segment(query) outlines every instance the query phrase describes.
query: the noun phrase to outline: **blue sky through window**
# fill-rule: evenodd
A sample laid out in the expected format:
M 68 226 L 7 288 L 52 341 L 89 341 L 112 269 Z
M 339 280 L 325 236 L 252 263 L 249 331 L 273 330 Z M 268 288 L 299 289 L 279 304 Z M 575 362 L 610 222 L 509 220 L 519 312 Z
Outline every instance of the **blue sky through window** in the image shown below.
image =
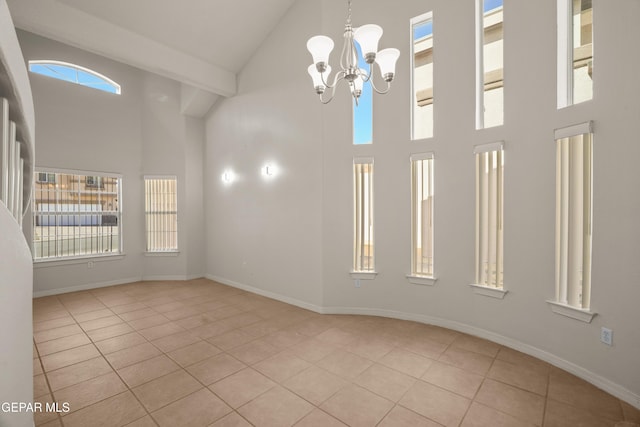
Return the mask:
M 485 13 L 492 10 L 497 8 L 503 6 L 503 0 L 484 0 L 484 11 Z
M 372 89 L 370 83 L 364 83 L 362 93 L 359 99 L 358 106 L 355 105 L 355 99 L 353 102 L 353 145 L 372 144 L 373 123 L 372 118 Z M 362 56 L 359 44 L 355 42 L 358 58 L 358 65 L 361 69 L 368 70 L 369 66 L 362 57 Z
M 69 64 L 55 61 L 29 61 L 29 70 L 34 73 L 95 89 L 115 94 L 121 94 L 121 87 L 116 83 L 105 77 L 93 71 L 73 64 Z
M 433 23 L 431 19 L 427 21 L 414 26 L 413 29 L 414 33 L 413 34 L 413 40 L 415 41 L 427 36 L 432 35 L 433 31 Z

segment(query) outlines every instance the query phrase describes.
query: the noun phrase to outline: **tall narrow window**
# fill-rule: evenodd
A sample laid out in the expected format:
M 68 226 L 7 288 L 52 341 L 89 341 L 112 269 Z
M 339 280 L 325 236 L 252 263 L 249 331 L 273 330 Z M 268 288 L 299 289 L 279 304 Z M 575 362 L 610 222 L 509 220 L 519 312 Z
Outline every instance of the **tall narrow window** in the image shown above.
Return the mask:
M 557 155 L 556 160 L 556 302 L 581 309 L 590 309 L 591 270 L 592 202 L 592 136 L 590 122 L 579 125 L 557 130 L 555 134 Z
M 412 52 L 411 59 L 412 81 L 412 140 L 421 139 L 433 137 L 434 128 L 433 113 L 434 106 L 433 101 L 433 26 L 432 13 L 430 12 L 411 19 L 411 40 Z
M 34 223 L 33 244 L 34 259 L 39 260 L 51 260 L 78 257 L 120 254 L 121 250 L 121 217 L 120 200 L 122 180 L 120 176 L 94 173 L 72 173 L 53 171 L 36 171 L 36 180 L 34 188 L 34 196 L 33 219 Z M 94 185 L 98 180 L 101 185 Z
M 504 155 L 502 143 L 494 143 L 475 147 L 476 167 L 476 285 L 502 289 L 503 285 L 503 185 Z
M 502 125 L 504 120 L 503 67 L 503 0 L 476 0 L 476 116 L 476 129 L 482 129 Z
M 353 101 L 353 145 L 372 144 L 373 132 L 373 109 L 372 104 L 373 96 L 371 84 L 365 84 L 361 87 L 362 92 L 359 99 Z M 358 59 L 358 65 L 361 69 L 365 70 L 369 68 L 362 56 L 360 45 L 355 41 Z
M 177 177 L 145 177 L 145 207 L 147 252 L 176 252 L 178 248 L 177 203 Z
M 430 152 L 425 154 L 415 154 L 411 156 L 412 226 L 412 275 L 419 276 L 433 277 L 434 272 L 433 255 L 433 214 L 434 210 L 433 201 L 434 190 L 433 185 L 433 156 Z
M 354 161 L 354 249 L 353 272 L 372 272 L 375 270 L 374 259 L 374 238 L 373 215 L 373 158 L 356 158 Z
M 592 0 L 558 0 L 558 108 L 561 108 L 593 99 L 593 17 Z

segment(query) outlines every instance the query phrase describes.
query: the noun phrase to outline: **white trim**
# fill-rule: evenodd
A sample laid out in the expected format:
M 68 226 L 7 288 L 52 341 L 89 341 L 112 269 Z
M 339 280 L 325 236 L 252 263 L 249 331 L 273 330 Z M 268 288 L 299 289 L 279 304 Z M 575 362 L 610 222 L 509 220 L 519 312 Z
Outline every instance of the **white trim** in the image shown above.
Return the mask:
M 502 151 L 504 148 L 504 141 L 497 141 L 495 142 L 477 145 L 474 146 L 474 155 L 490 152 L 497 151 Z
M 490 287 L 478 284 L 470 284 L 469 286 L 471 287 L 475 294 L 481 295 L 498 299 L 503 299 L 508 292 L 509 291 L 501 288 Z
M 76 257 L 62 258 L 40 258 L 33 261 L 34 268 L 38 269 L 43 268 L 47 268 L 68 265 L 73 265 L 82 264 L 90 262 L 120 261 L 124 259 L 126 255 L 125 253 L 117 253 L 119 254 L 107 255 L 93 255 Z
M 555 129 L 554 132 L 555 140 L 586 134 L 590 134 L 593 133 L 593 122 L 591 121 L 573 125 L 562 128 Z
M 134 277 L 130 278 L 127 278 L 104 282 L 66 287 L 62 288 L 58 288 L 47 290 L 36 291 L 34 290 L 33 294 L 33 298 L 37 298 L 41 297 L 61 294 L 73 292 L 77 291 L 88 290 L 105 287 L 126 284 L 138 282 L 143 279 L 140 277 Z
M 433 27 L 434 23 L 433 16 L 433 12 L 430 11 L 410 19 L 409 37 L 410 65 L 410 87 L 409 98 L 410 134 L 411 141 L 418 141 L 430 139 L 433 139 L 435 125 L 432 123 L 431 136 L 417 138 L 415 134 L 415 126 L 416 118 L 414 117 L 415 107 L 415 74 L 415 53 L 416 40 L 414 40 L 414 30 L 415 26 L 431 21 L 432 29 L 431 35 L 418 40 L 419 41 L 427 40 L 431 36 L 431 48 L 433 53 L 434 47 L 434 34 Z M 432 81 L 434 75 L 432 72 Z M 432 90 L 435 90 L 432 84 Z
M 205 278 L 227 285 L 264 296 L 321 314 L 344 314 L 377 316 L 418 322 L 438 326 L 465 333 L 497 343 L 540 359 L 581 378 L 588 382 L 635 407 L 640 407 L 640 396 L 614 382 L 569 361 L 546 351 L 522 342 L 481 328 L 450 320 L 413 313 L 408 313 L 390 310 L 372 308 L 352 307 L 329 307 L 319 306 L 236 282 L 209 274 Z
M 426 152 L 422 153 L 415 153 L 410 155 L 410 160 L 411 162 L 425 160 L 433 160 L 434 158 L 434 153 L 432 152 Z
M 476 130 L 484 129 L 484 43 L 484 4 L 483 0 L 476 0 L 475 3 L 475 86 L 475 108 Z
M 40 172 L 47 173 L 54 173 L 72 175 L 95 176 L 115 178 L 123 179 L 123 174 L 119 173 L 98 171 L 91 171 L 59 168 L 38 166 L 36 164 L 35 169 L 36 174 Z
M 587 309 L 583 309 L 575 307 L 565 304 L 550 300 L 547 300 L 547 302 L 550 306 L 551 310 L 555 313 L 561 315 L 574 319 L 587 323 L 591 323 L 592 319 L 598 314 L 595 312 L 593 312 Z
M 417 285 L 432 286 L 436 285 L 437 278 L 433 277 L 425 276 L 421 276 L 417 275 L 407 274 L 406 277 L 409 283 Z
M 178 178 L 177 175 L 143 175 L 143 179 L 145 180 L 150 179 L 158 180 L 159 179 L 174 179 L 177 181 Z
M 353 164 L 374 164 L 374 157 L 355 157 L 353 160 Z
M 180 255 L 180 251 L 176 250 L 174 251 L 148 251 L 144 252 L 144 256 L 147 257 L 177 257 Z
M 142 276 L 141 280 L 144 281 L 183 281 L 192 280 L 195 278 L 201 278 L 201 275 L 196 275 L 196 277 L 185 275 L 151 275 L 147 276 Z
M 375 271 L 351 271 L 349 274 L 352 279 L 372 280 L 376 277 L 378 273 Z
M 573 31 L 572 0 L 557 0 L 557 108 L 560 109 L 572 105 L 573 101 Z

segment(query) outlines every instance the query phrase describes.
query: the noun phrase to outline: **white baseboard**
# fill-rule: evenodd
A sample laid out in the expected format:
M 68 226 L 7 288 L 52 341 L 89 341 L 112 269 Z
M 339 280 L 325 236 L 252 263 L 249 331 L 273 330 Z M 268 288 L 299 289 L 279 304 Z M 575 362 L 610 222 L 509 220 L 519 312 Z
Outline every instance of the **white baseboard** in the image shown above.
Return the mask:
M 537 358 L 575 375 L 635 407 L 640 409 L 640 396 L 621 386 L 603 377 L 558 356 L 525 343 L 477 327 L 454 321 L 420 314 L 373 308 L 349 307 L 323 307 L 236 282 L 228 279 L 208 274 L 205 278 L 227 285 L 316 312 L 323 314 L 341 314 L 377 316 L 418 322 L 442 327 L 482 338 L 505 346 Z
M 137 282 L 143 279 L 140 277 L 134 277 L 130 278 L 127 278 L 111 281 L 80 285 L 62 288 L 57 288 L 49 290 L 41 290 L 33 292 L 33 298 L 55 295 L 85 290 L 100 288 L 110 286 L 125 284 Z
M 192 280 L 205 277 L 201 275 L 160 275 L 146 276 L 142 276 L 141 280 L 144 281 L 183 281 Z

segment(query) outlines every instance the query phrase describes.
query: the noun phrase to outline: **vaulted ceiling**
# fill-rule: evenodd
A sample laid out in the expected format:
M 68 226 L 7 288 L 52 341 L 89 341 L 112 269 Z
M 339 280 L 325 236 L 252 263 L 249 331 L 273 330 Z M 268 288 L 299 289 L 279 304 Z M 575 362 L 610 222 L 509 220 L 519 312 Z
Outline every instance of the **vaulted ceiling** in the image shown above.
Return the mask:
M 232 96 L 236 90 L 236 75 L 259 47 L 262 42 L 278 23 L 295 0 L 107 0 L 7 0 L 15 25 L 24 30 L 81 48 L 176 80 L 202 90 L 223 96 Z

